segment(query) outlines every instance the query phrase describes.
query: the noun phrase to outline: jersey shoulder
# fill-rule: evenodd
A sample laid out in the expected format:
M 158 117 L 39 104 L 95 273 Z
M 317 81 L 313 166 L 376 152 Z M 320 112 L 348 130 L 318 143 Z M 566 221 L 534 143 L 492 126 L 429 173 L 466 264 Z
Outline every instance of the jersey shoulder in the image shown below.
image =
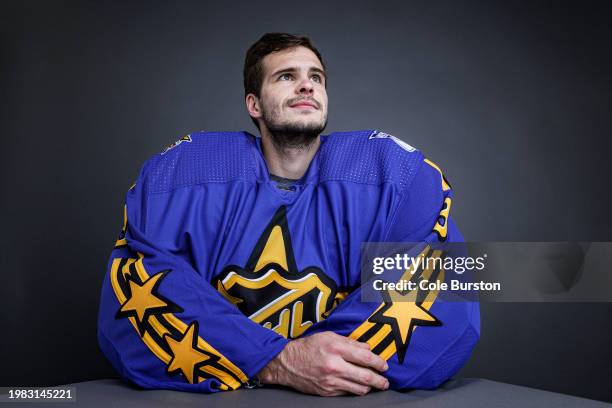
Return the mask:
M 321 181 L 335 180 L 377 185 L 385 183 L 395 183 L 402 189 L 408 186 L 424 162 L 424 156 L 420 151 L 394 136 L 379 130 L 362 130 L 349 132 L 338 132 L 328 135 L 322 147 L 320 175 Z
M 246 181 L 251 181 L 255 180 L 256 169 L 253 151 L 256 147 L 255 137 L 245 132 L 209 132 L 199 131 L 184 136 L 168 146 L 161 152 L 153 156 L 145 165 L 147 176 L 147 185 L 149 192 L 166 192 L 177 188 L 206 183 L 223 183 L 237 180 Z

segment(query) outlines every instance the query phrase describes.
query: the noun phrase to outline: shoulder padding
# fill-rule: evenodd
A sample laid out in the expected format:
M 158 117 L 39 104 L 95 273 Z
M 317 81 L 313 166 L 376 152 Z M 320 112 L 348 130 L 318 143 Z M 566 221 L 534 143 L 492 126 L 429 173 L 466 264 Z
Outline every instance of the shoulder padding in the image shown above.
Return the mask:
M 177 188 L 205 183 L 223 183 L 237 180 L 250 181 L 255 180 L 255 157 L 253 153 L 256 141 L 253 136 L 245 132 L 196 132 L 183 137 L 171 145 L 163 152 L 150 159 L 148 164 L 147 184 L 150 193 L 170 191 Z
M 366 130 L 350 132 L 339 132 L 329 135 L 322 147 L 321 156 L 320 181 L 339 180 L 365 184 L 379 185 L 383 183 L 396 183 L 401 190 L 407 187 L 423 162 L 423 155 L 416 149 L 395 137 L 377 130 Z

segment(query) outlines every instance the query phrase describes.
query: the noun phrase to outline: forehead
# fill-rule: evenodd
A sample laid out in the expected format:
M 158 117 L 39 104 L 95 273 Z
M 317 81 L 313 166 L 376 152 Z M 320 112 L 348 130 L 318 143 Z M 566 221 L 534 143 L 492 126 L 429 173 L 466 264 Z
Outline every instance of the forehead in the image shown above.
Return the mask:
M 306 47 L 298 46 L 271 53 L 267 55 L 263 58 L 262 63 L 264 70 L 264 76 L 269 75 L 281 69 L 290 68 L 300 68 L 305 69 L 316 68 L 323 70 L 321 63 L 315 53 Z

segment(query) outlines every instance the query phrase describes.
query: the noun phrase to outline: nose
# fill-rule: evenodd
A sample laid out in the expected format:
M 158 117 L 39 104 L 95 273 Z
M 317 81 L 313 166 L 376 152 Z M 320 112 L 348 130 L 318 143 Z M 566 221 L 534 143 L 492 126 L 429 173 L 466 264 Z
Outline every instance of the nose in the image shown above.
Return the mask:
M 312 83 L 309 78 L 303 78 L 297 85 L 297 86 L 296 90 L 298 94 L 306 94 L 308 95 L 313 93 L 314 91 L 314 87 Z

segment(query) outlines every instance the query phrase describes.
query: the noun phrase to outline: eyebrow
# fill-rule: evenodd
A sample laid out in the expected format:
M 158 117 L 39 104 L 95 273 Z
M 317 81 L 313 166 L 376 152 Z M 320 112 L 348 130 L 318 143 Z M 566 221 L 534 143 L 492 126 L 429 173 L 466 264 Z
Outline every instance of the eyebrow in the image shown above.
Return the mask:
M 278 70 L 271 75 L 271 77 L 274 77 L 281 74 L 286 73 L 293 73 L 299 70 L 295 67 L 286 67 L 288 68 L 283 68 Z M 312 67 L 308 69 L 309 74 L 311 72 L 315 72 L 320 74 L 324 77 L 326 77 L 326 75 L 325 71 L 317 67 Z

